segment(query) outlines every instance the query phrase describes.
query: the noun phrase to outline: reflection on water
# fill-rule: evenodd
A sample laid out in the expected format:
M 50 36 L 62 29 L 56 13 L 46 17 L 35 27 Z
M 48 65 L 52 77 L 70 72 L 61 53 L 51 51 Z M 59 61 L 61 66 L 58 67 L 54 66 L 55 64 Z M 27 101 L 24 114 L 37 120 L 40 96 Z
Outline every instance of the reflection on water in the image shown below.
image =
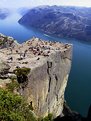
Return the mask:
M 87 42 L 82 43 L 78 40 L 70 39 L 62 39 L 51 36 L 48 36 L 43 33 L 39 32 L 32 28 L 30 29 L 28 29 L 18 24 L 18 20 L 22 17 L 20 15 L 16 13 L 17 14 L 13 14 L 4 20 L 0 20 L 0 33 L 2 33 L 6 35 L 12 36 L 20 42 L 20 43 L 34 36 L 37 37 L 47 40 L 57 41 L 62 42 L 68 42 L 73 44 L 73 57 L 71 73 L 70 74 L 67 89 L 66 87 L 66 92 L 65 97 L 68 103 L 73 110 L 75 110 L 84 115 L 86 115 L 88 108 L 91 103 L 91 69 L 91 43 L 87 43 Z

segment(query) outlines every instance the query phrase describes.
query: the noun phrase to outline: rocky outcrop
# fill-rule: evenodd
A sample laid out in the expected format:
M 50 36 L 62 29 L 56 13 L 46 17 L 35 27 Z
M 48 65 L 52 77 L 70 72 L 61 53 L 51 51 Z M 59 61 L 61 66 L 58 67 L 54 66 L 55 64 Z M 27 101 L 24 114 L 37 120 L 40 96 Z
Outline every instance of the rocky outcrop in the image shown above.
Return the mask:
M 6 62 L 5 63 L 3 59 L 3 62 L 0 58 L 0 88 L 5 88 L 6 84 L 11 82 L 10 81 L 10 80 L 7 75 L 10 68 L 10 67 Z
M 6 75 L 4 74 L 8 73 L 8 71 L 10 68 L 10 66 L 1 60 L 0 61 L 0 77 L 2 75 Z
M 19 44 L 13 39 L 15 38 L 7 36 L 6 36 L 0 33 L 0 49 L 13 47 L 17 45 Z
M 4 48 L 0 50 L 0 58 L 2 55 L 2 58 L 10 67 L 9 71 L 7 72 L 12 74 L 15 69 L 18 68 L 27 67 L 25 68 L 30 68 L 31 70 L 27 77 L 28 77 L 28 81 L 27 84 L 23 83 L 20 83 L 20 89 L 19 91 L 22 96 L 26 99 L 28 103 L 32 105 L 34 111 L 37 116 L 45 116 L 49 113 L 53 113 L 54 117 L 58 116 L 58 115 L 62 114 L 64 101 L 64 96 L 65 90 L 67 83 L 67 81 L 69 74 L 71 66 L 72 52 L 72 45 L 68 44 L 65 44 L 57 42 L 52 42 L 44 41 L 40 39 L 36 38 L 32 38 L 32 39 L 27 41 L 24 43 L 20 45 L 15 46 L 8 48 Z
M 76 7 L 60 6 L 41 6 L 32 9 L 19 20 L 19 23 L 29 28 L 29 25 L 31 28 L 31 26 L 38 29 L 38 30 L 42 31 L 47 34 L 60 37 L 73 38 L 83 40 L 91 41 L 91 8 L 80 7 Z
M 47 59 L 39 60 L 41 62 L 38 62 L 38 66 L 31 70 L 31 74 L 28 76 L 29 80 L 29 82 L 27 86 L 27 88 L 25 88 L 22 94 L 28 99 L 28 102 L 33 102 L 33 106 L 37 115 L 40 116 L 44 116 L 48 114 L 49 113 L 53 113 L 54 116 L 57 116 L 61 114 L 63 109 L 64 98 L 64 94 L 67 83 L 67 81 L 70 69 L 71 64 L 71 60 L 70 56 L 71 52 L 71 48 L 68 49 L 65 54 L 64 50 L 61 54 L 60 51 L 52 53 Z

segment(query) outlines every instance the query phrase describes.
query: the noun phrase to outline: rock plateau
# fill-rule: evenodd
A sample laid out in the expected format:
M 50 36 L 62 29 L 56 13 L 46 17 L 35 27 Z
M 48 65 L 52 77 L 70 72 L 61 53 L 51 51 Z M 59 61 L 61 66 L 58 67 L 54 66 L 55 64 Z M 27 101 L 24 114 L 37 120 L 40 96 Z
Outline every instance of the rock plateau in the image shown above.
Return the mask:
M 16 68 L 20 68 L 24 67 L 32 69 L 28 75 L 28 82 L 26 86 L 22 88 L 23 87 L 21 86 L 25 84 L 20 84 L 21 85 L 19 91 L 20 94 L 26 99 L 28 103 L 32 103 L 33 108 L 36 115 L 39 116 L 44 116 L 48 114 L 49 113 L 53 113 L 54 117 L 58 116 L 61 114 L 62 115 L 64 100 L 64 95 L 71 66 L 72 56 L 72 45 L 69 44 L 65 44 L 57 42 L 44 41 L 38 38 L 33 38 L 21 44 L 19 44 L 12 40 L 8 38 L 8 44 L 7 41 L 7 37 L 3 35 L 0 35 L 0 39 L 1 43 L 4 42 L 0 47 L 0 78 L 6 82 L 5 80 L 8 79 L 9 76 L 13 74 L 13 72 Z M 5 71 L 1 71 L 3 70 L 7 70 Z M 2 72 L 3 72 L 5 73 L 3 74 Z M 0 83 L 1 85 L 1 80 Z M 5 79 L 4 77 L 5 75 Z

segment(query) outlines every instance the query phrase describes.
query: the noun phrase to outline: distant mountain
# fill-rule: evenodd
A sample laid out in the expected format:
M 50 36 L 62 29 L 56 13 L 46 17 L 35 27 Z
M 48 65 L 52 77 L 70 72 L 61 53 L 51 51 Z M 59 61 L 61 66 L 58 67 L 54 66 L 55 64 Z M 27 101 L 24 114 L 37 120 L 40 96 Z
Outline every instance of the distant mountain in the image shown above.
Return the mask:
M 19 23 L 25 26 L 32 27 L 30 26 L 37 28 L 37 29 L 42 31 L 46 33 L 47 34 L 56 36 L 61 37 L 74 38 L 83 40 L 87 40 L 87 41 L 91 40 L 91 8 L 79 7 L 75 7 L 59 6 L 41 6 L 32 9 L 19 20 Z
M 0 8 L 0 19 L 4 19 L 8 17 L 10 13 L 10 11 L 8 9 L 4 8 Z
M 31 9 L 26 7 L 25 7 L 21 7 L 23 8 L 20 8 L 17 10 L 19 14 L 24 15 Z

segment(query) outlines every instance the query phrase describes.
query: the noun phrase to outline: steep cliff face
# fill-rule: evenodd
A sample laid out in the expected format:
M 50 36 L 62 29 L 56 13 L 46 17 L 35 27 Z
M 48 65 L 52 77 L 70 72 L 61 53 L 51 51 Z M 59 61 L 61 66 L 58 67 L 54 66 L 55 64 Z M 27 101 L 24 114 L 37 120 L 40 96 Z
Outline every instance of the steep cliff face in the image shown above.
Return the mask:
M 12 74 L 14 69 L 15 70 L 18 66 L 18 68 L 27 67 L 32 69 L 28 75 L 28 82 L 25 86 L 25 83 L 20 83 L 20 89 L 19 91 L 20 93 L 27 101 L 33 107 L 34 111 L 37 116 L 45 116 L 49 113 L 53 113 L 54 117 L 58 116 L 58 115 L 62 114 L 64 101 L 64 96 L 65 90 L 67 83 L 67 81 L 69 74 L 71 66 L 72 52 L 72 45 L 68 44 L 65 44 L 57 42 L 52 42 L 44 41 L 40 39 L 36 38 L 32 38 L 32 39 L 20 45 L 14 46 L 9 48 L 5 48 L 1 49 L 0 53 L 0 57 L 9 65 L 8 75 Z
M 64 97 L 65 88 L 67 84 L 67 81 L 70 68 L 71 61 L 70 58 L 64 57 L 66 55 L 63 53 L 58 52 L 51 54 L 49 58 L 41 64 L 40 62 L 40 66 L 39 66 L 33 70 L 29 76 L 29 82 L 28 86 L 24 91 L 26 97 L 26 92 L 28 95 L 27 94 L 28 101 L 30 101 L 34 102 L 34 109 L 35 109 L 37 114 L 42 116 L 43 115 L 47 115 L 47 113 L 52 113 L 56 116 L 60 115 L 63 109 Z M 32 99 L 34 100 L 31 100 Z
M 71 66 L 72 50 L 71 46 L 70 46 L 65 50 L 57 50 L 50 53 L 49 57 L 41 58 L 37 62 L 35 66 L 34 67 L 30 65 L 31 71 L 31 72 L 28 76 L 28 86 L 23 89 L 25 90 L 21 89 L 21 94 L 25 97 L 28 102 L 28 103 L 32 102 L 32 105 L 34 109 L 34 112 L 39 116 L 44 116 L 48 114 L 49 113 L 53 113 L 53 114 L 55 117 L 61 114 L 63 109 L 64 97 L 65 90 L 67 83 L 68 78 Z

